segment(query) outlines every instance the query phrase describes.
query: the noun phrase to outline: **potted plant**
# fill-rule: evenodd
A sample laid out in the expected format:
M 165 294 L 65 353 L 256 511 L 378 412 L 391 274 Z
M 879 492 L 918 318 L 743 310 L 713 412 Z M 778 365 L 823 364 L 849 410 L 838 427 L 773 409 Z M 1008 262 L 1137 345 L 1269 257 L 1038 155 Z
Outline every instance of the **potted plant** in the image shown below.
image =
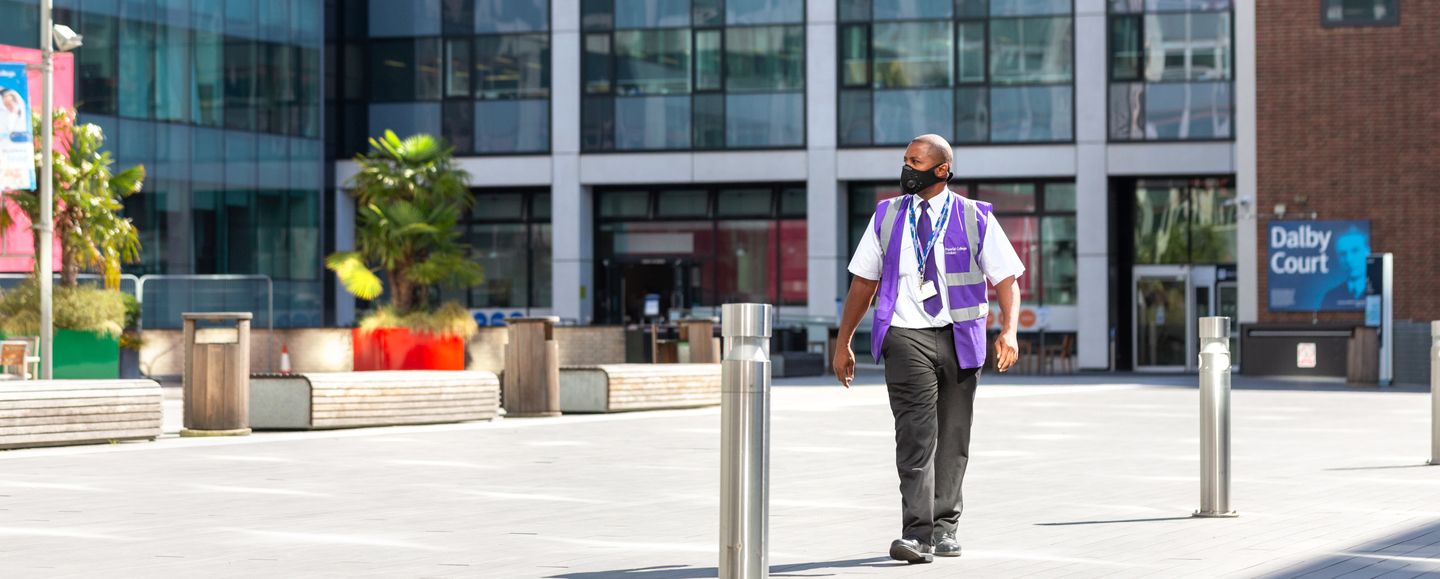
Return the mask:
M 123 199 L 141 190 L 146 169 L 138 164 L 118 173 L 112 173 L 113 158 L 103 150 L 104 136 L 100 126 L 92 124 L 76 125 L 73 110 L 57 110 L 51 119 L 56 145 L 53 160 L 53 229 L 61 247 L 61 279 L 53 294 L 54 352 L 54 378 L 116 378 L 119 374 L 119 341 L 127 317 L 124 296 L 118 290 L 122 264 L 137 262 L 140 252 L 138 233 L 132 222 L 123 216 Z M 9 335 L 33 335 L 39 332 L 39 286 L 33 278 L 0 298 L 0 332 Z M 32 223 L 41 212 L 38 191 L 10 191 L 10 199 Z M 103 288 L 82 286 L 77 282 L 81 271 L 99 271 L 103 280 Z M 0 211 L 0 232 L 10 228 L 12 219 L 9 212 Z M 49 265 L 36 262 L 34 276 L 50 275 Z M 37 173 L 41 162 L 38 140 L 35 160 Z M 32 238 L 37 249 L 42 241 L 37 231 Z M 40 117 L 34 117 L 36 135 L 40 132 Z
M 459 221 L 474 201 L 466 185 L 467 173 L 453 166 L 452 150 L 433 136 L 422 134 L 402 139 L 388 130 L 383 137 L 370 139 L 371 151 L 356 158 L 360 171 L 346 183 L 357 204 L 356 250 L 333 253 L 325 262 L 348 291 L 360 299 L 376 300 L 384 294 L 387 299 L 364 317 L 354 331 L 354 370 L 435 369 L 464 370 L 465 343 L 478 329 L 467 308 L 452 302 L 436 306 L 432 301 L 436 286 L 470 287 L 483 281 L 481 266 L 467 258 L 469 247 L 460 241 Z

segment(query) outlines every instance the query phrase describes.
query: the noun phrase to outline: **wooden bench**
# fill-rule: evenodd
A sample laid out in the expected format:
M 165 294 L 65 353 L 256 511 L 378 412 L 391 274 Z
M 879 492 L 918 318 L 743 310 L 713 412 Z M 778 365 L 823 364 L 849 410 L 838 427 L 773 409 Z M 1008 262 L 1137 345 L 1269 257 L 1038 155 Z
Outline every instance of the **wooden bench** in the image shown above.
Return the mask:
M 250 383 L 250 427 L 254 430 L 305 430 L 444 423 L 493 419 L 499 410 L 499 382 L 494 373 L 463 371 L 378 371 L 372 372 L 315 373 L 283 375 L 269 374 L 252 376 Z
M 162 391 L 158 383 L 148 380 L 53 380 L 49 381 L 0 381 L 0 449 L 104 443 L 122 440 L 153 439 L 161 435 L 162 419 Z
M 720 401 L 721 365 L 715 363 L 705 364 L 624 364 L 562 367 L 560 373 L 560 407 L 562 413 L 588 413 L 699 407 L 718 405 Z

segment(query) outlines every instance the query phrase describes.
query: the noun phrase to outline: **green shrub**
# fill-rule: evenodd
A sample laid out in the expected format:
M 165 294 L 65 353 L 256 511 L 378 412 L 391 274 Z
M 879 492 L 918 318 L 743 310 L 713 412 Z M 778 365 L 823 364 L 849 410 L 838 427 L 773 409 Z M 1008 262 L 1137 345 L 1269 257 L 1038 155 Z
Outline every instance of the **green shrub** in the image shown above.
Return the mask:
M 52 307 L 54 326 L 58 328 L 97 333 L 117 337 L 122 333 L 126 319 L 126 303 L 122 292 L 103 289 L 87 285 L 80 285 L 75 287 L 54 286 Z M 39 297 L 38 284 L 32 279 L 0 295 L 0 333 L 13 336 L 39 334 Z
M 364 332 L 384 328 L 405 328 L 414 332 L 444 336 L 457 336 L 467 340 L 478 332 L 478 327 L 472 315 L 466 308 L 455 302 L 448 302 L 433 310 L 419 310 L 401 314 L 398 309 L 390 305 L 381 306 L 368 314 L 360 321 L 359 326 Z

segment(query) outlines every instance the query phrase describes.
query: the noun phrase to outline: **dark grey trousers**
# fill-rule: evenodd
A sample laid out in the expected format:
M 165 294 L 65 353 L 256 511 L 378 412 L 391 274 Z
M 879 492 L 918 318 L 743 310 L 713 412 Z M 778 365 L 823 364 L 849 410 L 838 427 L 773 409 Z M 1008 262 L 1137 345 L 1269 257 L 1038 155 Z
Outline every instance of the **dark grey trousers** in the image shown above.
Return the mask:
M 961 489 L 968 462 L 970 435 L 979 369 L 960 369 L 955 351 L 953 330 L 949 327 L 929 329 L 888 328 L 882 346 L 886 380 L 896 430 L 896 460 L 902 498 L 903 537 L 930 543 L 934 533 L 955 531 L 963 508 Z

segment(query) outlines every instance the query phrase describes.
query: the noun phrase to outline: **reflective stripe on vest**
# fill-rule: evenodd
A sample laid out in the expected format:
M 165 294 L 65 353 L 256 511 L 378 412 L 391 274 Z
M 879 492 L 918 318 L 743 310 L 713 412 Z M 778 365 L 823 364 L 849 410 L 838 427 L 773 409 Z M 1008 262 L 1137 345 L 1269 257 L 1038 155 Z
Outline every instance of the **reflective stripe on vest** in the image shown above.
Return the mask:
M 951 317 L 953 322 L 957 323 L 985 318 L 988 314 L 988 302 L 971 307 L 952 309 L 950 311 Z
M 891 198 L 887 206 L 887 212 L 883 217 L 880 226 L 880 235 L 878 239 L 881 250 L 881 256 L 882 260 L 887 249 L 894 229 L 901 219 L 903 210 L 908 212 L 909 204 L 909 195 Z

